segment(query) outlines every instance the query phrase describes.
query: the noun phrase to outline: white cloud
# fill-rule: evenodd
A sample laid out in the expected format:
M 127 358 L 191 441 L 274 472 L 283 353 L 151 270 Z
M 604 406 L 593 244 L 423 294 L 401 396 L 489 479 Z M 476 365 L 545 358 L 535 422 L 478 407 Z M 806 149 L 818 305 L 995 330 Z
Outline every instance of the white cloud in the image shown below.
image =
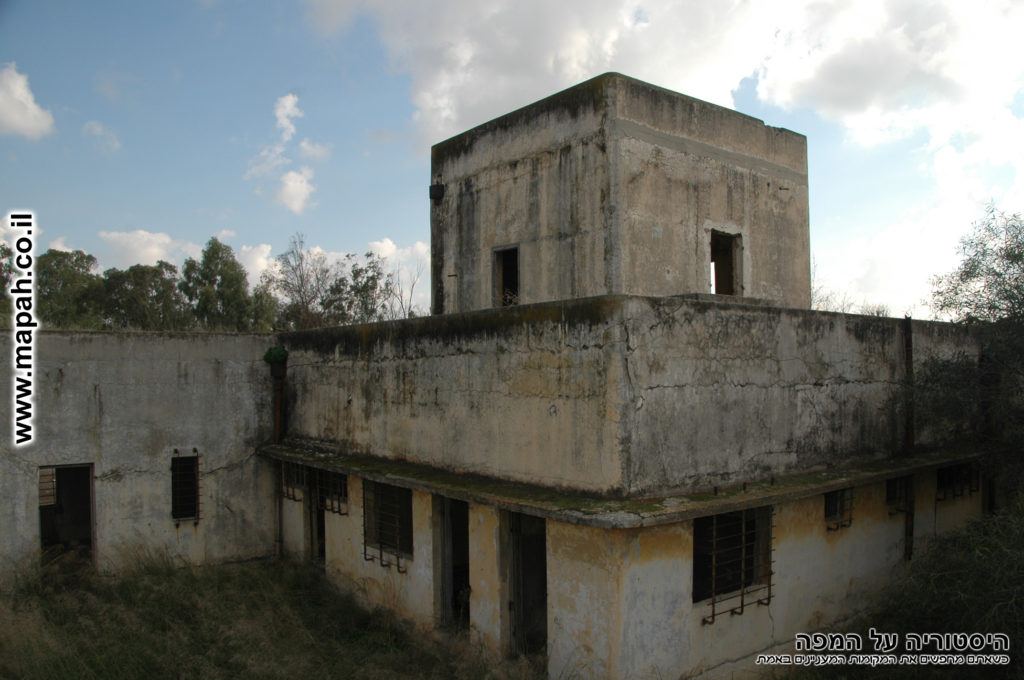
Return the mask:
M 115 133 L 104 127 L 100 122 L 92 120 L 85 123 L 82 129 L 83 134 L 92 136 L 97 138 L 101 149 L 106 152 L 111 153 L 121 148 L 121 144 Z
M 293 120 L 304 115 L 298 104 L 298 97 L 290 93 L 278 98 L 275 103 L 274 112 L 278 128 L 282 130 L 280 141 L 261 150 L 259 154 L 250 160 L 249 167 L 244 176 L 246 180 L 271 176 L 279 167 L 288 165 L 293 161 L 285 155 L 288 142 L 294 137 L 296 130 Z M 314 173 L 309 167 L 304 166 L 297 171 L 289 171 L 280 176 L 280 186 L 276 193 L 277 201 L 296 214 L 301 215 L 311 204 L 309 200 L 315 188 L 311 181 Z M 299 144 L 299 154 L 304 158 L 311 160 L 326 160 L 330 154 L 329 146 L 312 142 L 306 137 Z M 263 195 L 262 187 L 258 187 L 253 191 L 257 195 Z
M 278 167 L 289 164 L 291 161 L 283 155 L 285 150 L 283 144 L 276 144 L 261 150 L 259 154 L 250 160 L 249 167 L 242 179 L 248 180 L 257 177 L 261 177 L 271 175 Z
M 27 76 L 18 72 L 14 62 L 9 62 L 0 72 L 0 133 L 20 135 L 32 140 L 37 140 L 54 131 L 54 120 L 50 111 L 39 107 L 30 88 Z
M 317 160 L 321 161 L 326 160 L 330 157 L 330 149 L 327 145 L 311 142 L 307 137 L 300 142 L 300 155 L 304 158 L 312 160 Z
M 401 249 L 391 238 L 386 237 L 380 240 L 368 242 L 369 251 L 383 258 L 389 271 L 395 276 L 395 280 L 406 305 L 410 304 L 420 314 L 426 314 L 430 308 L 429 295 L 429 272 L 430 250 L 426 243 L 419 241 Z
M 234 230 L 228 229 L 223 229 L 216 233 L 215 236 L 219 241 L 224 242 L 236 236 L 237 234 Z
M 721 104 L 731 105 L 731 93 L 741 79 L 754 73 L 774 42 L 770 26 L 784 13 L 769 3 L 721 3 L 620 0 L 571 0 L 555 4 L 540 0 L 495 0 L 485 3 L 352 2 L 343 0 L 307 0 L 310 24 L 326 33 L 344 28 L 358 12 L 367 14 L 376 22 L 382 41 L 396 65 L 412 75 L 411 94 L 423 141 L 432 143 L 580 81 L 612 69 Z
M 274 111 L 277 122 L 277 127 L 282 130 L 281 142 L 288 142 L 294 135 L 296 130 L 292 118 L 303 117 L 304 113 L 298 108 L 298 99 L 297 95 L 289 93 L 279 98 L 275 105 Z
M 913 197 L 910 209 L 859 226 L 856 238 L 841 252 L 819 254 L 819 266 L 855 299 L 888 303 L 895 313 L 927 296 L 929 276 L 952 266 L 956 241 L 991 199 L 1009 211 L 1024 207 L 1024 120 L 1010 108 L 1024 96 L 1024 60 L 1020 59 L 1020 36 L 1024 34 L 1024 2 L 965 3 L 959 0 L 875 0 L 706 3 L 698 0 L 568 0 L 555 4 L 540 0 L 490 0 L 481 3 L 348 0 L 305 0 L 310 25 L 325 34 L 344 30 L 360 14 L 376 24 L 381 41 L 396 68 L 410 75 L 414 118 L 424 144 L 431 144 L 601 72 L 613 70 L 716 103 L 732 107 L 733 93 L 745 78 L 755 76 L 760 100 L 779 107 L 809 109 L 840 124 L 853 144 L 873 146 L 909 139 L 922 140 L 920 173 L 932 181 L 931 192 Z
M 153 232 L 139 229 L 128 232 L 114 232 L 100 231 L 99 236 L 109 247 L 109 255 L 103 258 L 104 266 L 124 268 L 137 264 L 153 265 L 162 260 L 180 264 L 187 257 L 200 258 L 203 246 L 175 238 L 163 232 Z
M 277 193 L 277 200 L 288 209 L 297 215 L 301 215 L 309 204 L 309 198 L 316 189 L 311 182 L 315 173 L 311 168 L 304 166 L 298 171 L 291 171 L 284 173 L 281 177 L 281 185 Z
M 236 251 L 236 258 L 239 262 L 247 271 L 247 276 L 250 288 L 254 288 L 259 283 L 260 277 L 264 271 L 271 267 L 274 259 L 271 255 L 271 246 L 268 244 L 260 244 L 255 246 L 243 245 Z
M 62 236 L 50 242 L 49 249 L 57 251 L 66 252 L 71 252 L 73 249 L 66 245 L 66 236 Z

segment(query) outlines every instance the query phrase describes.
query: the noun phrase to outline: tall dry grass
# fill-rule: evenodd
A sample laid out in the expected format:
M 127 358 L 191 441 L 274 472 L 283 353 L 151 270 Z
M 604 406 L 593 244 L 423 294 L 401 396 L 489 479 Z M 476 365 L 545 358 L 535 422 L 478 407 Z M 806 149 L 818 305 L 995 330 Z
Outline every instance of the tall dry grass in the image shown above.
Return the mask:
M 262 561 L 216 566 L 177 566 L 164 559 L 148 557 L 117 577 L 100 575 L 70 558 L 20 574 L 13 588 L 0 595 L 0 678 L 35 680 L 104 679 L 358 678 L 381 680 L 403 678 L 485 678 L 523 680 L 538 677 L 529 664 L 496 664 L 478 647 L 466 642 L 443 646 L 418 638 L 387 613 L 366 611 L 330 585 L 319 571 L 307 564 L 285 561 Z

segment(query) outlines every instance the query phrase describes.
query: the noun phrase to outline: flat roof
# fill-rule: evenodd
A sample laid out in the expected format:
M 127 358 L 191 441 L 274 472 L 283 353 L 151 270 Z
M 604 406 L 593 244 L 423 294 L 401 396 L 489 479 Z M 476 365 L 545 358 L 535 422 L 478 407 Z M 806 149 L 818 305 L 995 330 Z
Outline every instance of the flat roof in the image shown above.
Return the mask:
M 775 477 L 769 480 L 695 492 L 644 498 L 623 498 L 515 482 L 437 468 L 411 462 L 348 454 L 333 443 L 296 438 L 277 444 L 270 443 L 260 446 L 256 453 L 269 458 L 441 495 L 451 498 L 573 524 L 613 529 L 629 529 L 670 524 L 699 517 L 796 500 L 844 488 L 881 482 L 887 479 L 952 464 L 979 460 L 981 453 L 973 450 L 944 450 L 859 464 L 842 469 L 813 471 Z

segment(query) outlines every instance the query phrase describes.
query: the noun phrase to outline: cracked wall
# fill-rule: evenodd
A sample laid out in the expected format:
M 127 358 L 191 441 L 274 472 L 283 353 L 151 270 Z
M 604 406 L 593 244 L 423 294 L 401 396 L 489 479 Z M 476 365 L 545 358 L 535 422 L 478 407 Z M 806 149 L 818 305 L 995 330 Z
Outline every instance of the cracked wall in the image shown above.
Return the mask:
M 720 486 L 901 455 L 904 444 L 906 375 L 903 320 L 778 308 L 707 296 L 656 298 L 611 296 L 283 335 L 292 354 L 289 363 L 289 435 L 336 442 L 339 451 L 410 461 L 509 480 L 613 494 L 654 495 Z M 969 336 L 947 324 L 914 322 L 921 344 L 914 361 L 971 347 Z M 942 444 L 940 434 L 922 428 L 917 442 L 923 447 Z
M 0 556 L 5 571 L 39 555 L 38 467 L 46 465 L 93 465 L 94 556 L 99 567 L 113 569 L 137 552 L 165 552 L 171 557 L 196 563 L 273 555 L 275 535 L 273 467 L 254 453 L 258 442 L 270 436 L 270 377 L 262 356 L 273 337 L 252 335 L 71 332 L 42 332 L 37 335 L 35 350 L 36 392 L 33 445 L 15 449 L 7 436 L 0 444 L 0 524 L 3 528 Z M 196 449 L 200 457 L 200 521 L 171 519 L 171 458 L 175 448 L 188 456 Z M 0 420 L 10 423 L 10 398 L 0 403 Z M 0 377 L 9 395 L 10 368 L 5 362 Z M 0 354 L 10 355 L 10 337 L 0 339 Z
M 530 306 L 284 335 L 290 354 L 288 367 L 289 435 L 337 442 L 340 451 L 413 461 L 452 470 L 547 485 L 611 491 L 621 486 L 621 460 L 618 454 L 618 372 L 621 368 L 622 340 L 619 326 L 604 319 L 610 301 L 600 299 Z

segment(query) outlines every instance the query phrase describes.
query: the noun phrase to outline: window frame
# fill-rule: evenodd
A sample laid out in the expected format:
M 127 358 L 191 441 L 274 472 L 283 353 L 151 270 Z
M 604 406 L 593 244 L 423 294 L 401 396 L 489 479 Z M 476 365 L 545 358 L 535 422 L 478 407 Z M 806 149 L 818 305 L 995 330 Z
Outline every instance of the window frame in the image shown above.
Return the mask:
M 294 501 L 302 501 L 307 487 L 307 476 L 308 468 L 300 464 L 286 461 L 281 461 L 281 486 L 280 490 L 282 498 Z
M 339 515 L 348 515 L 348 479 L 346 474 L 322 469 L 312 471 L 315 475 L 316 502 L 319 509 Z
M 200 457 L 197 450 L 193 449 L 192 455 L 183 455 L 176 449 L 171 460 L 171 517 L 178 526 L 182 520 L 193 520 L 194 525 L 198 525 L 201 516 Z
M 403 560 L 412 560 L 414 544 L 413 536 L 412 497 L 412 489 L 363 479 L 363 545 L 364 561 L 376 561 L 383 567 L 390 567 L 393 563 L 399 573 L 405 573 L 407 568 L 402 565 Z
M 964 462 L 945 466 L 936 469 L 936 488 L 935 499 L 937 503 L 951 498 L 957 498 L 966 495 L 972 495 L 980 490 L 980 468 L 976 462 Z
M 827 531 L 838 531 L 852 526 L 853 514 L 854 492 L 853 486 L 824 493 L 824 519 Z
M 493 271 L 492 294 L 494 307 L 507 307 L 520 305 L 522 297 L 522 290 L 520 249 L 518 244 L 495 248 L 492 252 L 492 267 Z M 515 264 L 515 283 L 514 290 L 505 286 L 506 278 L 510 271 L 507 260 L 510 254 L 514 254 Z M 506 295 L 506 290 L 510 293 Z
M 693 544 L 692 559 L 693 567 L 692 598 L 694 604 L 703 603 L 710 607 L 710 613 L 702 618 L 702 624 L 713 624 L 718 616 L 726 612 L 740 616 L 748 605 L 755 604 L 766 606 L 771 603 L 773 574 L 773 506 L 769 505 L 702 517 L 693 519 Z M 738 560 L 741 565 L 737 572 L 734 565 Z
M 913 475 L 903 475 L 903 476 L 891 478 L 886 480 L 886 502 L 889 516 L 909 512 L 913 510 Z
M 712 229 L 710 235 L 708 268 L 710 279 L 710 289 L 716 295 L 724 295 L 738 297 L 743 297 L 743 238 L 741 234 Z M 728 290 L 723 290 L 720 283 L 728 283 Z M 720 271 L 726 268 L 721 265 L 727 265 L 728 272 Z

